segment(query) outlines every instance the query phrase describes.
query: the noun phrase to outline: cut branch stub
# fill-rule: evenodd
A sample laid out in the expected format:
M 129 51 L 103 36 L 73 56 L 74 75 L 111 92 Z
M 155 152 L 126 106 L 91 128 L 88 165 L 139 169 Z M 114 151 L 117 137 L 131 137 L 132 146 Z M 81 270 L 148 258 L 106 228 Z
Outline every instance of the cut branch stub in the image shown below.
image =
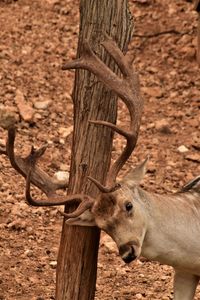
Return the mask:
M 113 130 L 126 138 L 127 143 L 123 151 L 119 157 L 111 167 L 107 179 L 107 187 L 105 187 L 95 179 L 90 178 L 97 186 L 101 191 L 108 192 L 115 189 L 116 183 L 116 178 L 119 172 L 133 151 L 136 145 L 139 131 L 143 106 L 143 102 L 140 96 L 139 80 L 138 75 L 134 70 L 131 63 L 130 57 L 124 55 L 113 40 L 109 36 L 105 35 L 105 39 L 102 43 L 102 45 L 114 60 L 118 66 L 123 76 L 119 77 L 101 61 L 91 49 L 87 40 L 83 44 L 83 51 L 81 57 L 64 65 L 62 70 L 73 69 L 77 69 L 81 68 L 89 71 L 96 75 L 98 79 L 104 83 L 107 87 L 113 91 L 120 97 L 127 107 L 130 115 L 130 128 L 126 131 L 111 123 L 98 120 L 95 121 L 91 120 L 88 122 L 109 127 Z

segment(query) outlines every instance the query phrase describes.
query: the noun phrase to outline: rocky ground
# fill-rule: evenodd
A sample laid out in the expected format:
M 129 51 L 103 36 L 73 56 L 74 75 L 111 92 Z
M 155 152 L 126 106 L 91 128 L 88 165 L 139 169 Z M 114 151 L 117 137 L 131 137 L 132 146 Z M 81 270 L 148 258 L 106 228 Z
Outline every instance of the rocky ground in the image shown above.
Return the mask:
M 182 0 L 132 0 L 129 7 L 135 18 L 135 34 L 129 50 L 135 54 L 135 65 L 140 74 L 142 94 L 145 100 L 145 107 L 137 149 L 126 166 L 134 165 L 150 154 L 149 170 L 144 183 L 146 190 L 164 193 L 177 191 L 185 182 L 200 174 L 200 135 L 199 131 L 200 117 L 199 109 L 200 103 L 200 74 L 196 59 L 196 44 L 197 16 L 190 1 Z M 26 155 L 31 145 L 40 146 L 47 142 L 49 147 L 42 160 L 43 167 L 52 175 L 59 171 L 69 172 L 71 138 L 73 121 L 71 94 L 73 82 L 73 72 L 63 72 L 60 67 L 66 58 L 71 59 L 75 57 L 78 34 L 79 15 L 78 10 L 78 1 L 60 0 L 27 0 L 9 1 L 0 0 L 0 112 L 1 126 L 14 117 L 17 122 L 18 132 L 16 148 L 18 154 Z M 27 207 L 24 200 L 24 180 L 13 170 L 5 156 L 0 155 L 0 300 L 47 300 L 54 299 L 56 262 L 62 221 L 55 208 L 48 209 Z M 127 266 L 120 260 L 115 246 L 106 234 L 102 234 L 99 257 L 96 300 L 161 299 L 172 299 L 172 268 L 147 261 L 137 261 Z M 116 137 L 113 155 L 116 156 L 122 149 L 123 141 Z M 126 118 L 126 112 L 120 104 L 119 122 L 123 123 Z M 0 127 L 0 144 L 5 145 L 6 131 Z M 195 297 L 200 300 L 200 288 Z

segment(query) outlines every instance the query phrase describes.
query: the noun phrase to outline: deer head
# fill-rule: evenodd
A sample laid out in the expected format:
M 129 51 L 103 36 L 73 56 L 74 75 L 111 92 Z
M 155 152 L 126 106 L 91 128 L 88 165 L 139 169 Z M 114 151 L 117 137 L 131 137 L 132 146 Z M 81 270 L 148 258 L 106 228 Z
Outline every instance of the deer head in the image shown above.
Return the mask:
M 63 214 L 66 218 L 66 224 L 84 226 L 97 226 L 111 236 L 116 243 L 119 249 L 119 252 L 124 261 L 128 263 L 140 256 L 142 244 L 146 230 L 146 226 L 145 211 L 143 211 L 138 193 L 138 186 L 146 171 L 146 166 L 148 159 L 147 159 L 135 169 L 131 170 L 119 183 L 115 191 L 107 193 L 101 193 L 97 199 L 90 199 L 90 207 L 81 213 L 73 214 Z
M 97 226 L 107 232 L 116 242 L 119 248 L 119 252 L 124 260 L 129 262 L 140 254 L 141 245 L 144 233 L 141 229 L 143 224 L 138 224 L 134 219 L 141 220 L 136 216 L 141 213 L 137 208 L 137 202 L 134 201 L 134 188 L 140 181 L 144 174 L 146 162 L 123 178 L 120 184 L 116 182 L 117 175 L 135 148 L 138 136 L 142 112 L 143 102 L 140 95 L 138 74 L 133 70 L 132 61 L 128 56 L 123 54 L 114 41 L 105 34 L 105 39 L 102 43 L 103 46 L 117 64 L 123 76 L 119 77 L 102 62 L 91 49 L 87 41 L 83 42 L 83 52 L 81 57 L 63 66 L 63 70 L 75 68 L 82 68 L 92 72 L 101 81 L 118 95 L 126 105 L 130 115 L 130 125 L 128 130 L 124 130 L 111 123 L 99 120 L 90 120 L 90 123 L 95 125 L 106 126 L 126 138 L 126 145 L 123 151 L 119 157 L 110 168 L 107 178 L 107 184 L 104 186 L 94 178 L 87 176 L 99 189 L 101 193 L 97 199 L 94 199 L 88 195 L 83 194 L 79 194 L 63 196 L 56 195 L 56 190 L 68 187 L 52 179 L 36 165 L 38 160 L 43 154 L 47 147 L 43 147 L 36 151 L 33 147 L 27 159 L 15 156 L 14 151 L 15 131 L 13 127 L 8 130 L 8 138 L 6 150 L 0 150 L 1 153 L 5 154 L 9 157 L 11 164 L 20 174 L 26 178 L 26 199 L 30 205 L 39 206 L 68 205 L 75 204 L 77 208 L 72 213 L 63 213 L 66 219 L 66 223 L 71 225 L 92 226 Z M 41 200 L 33 199 L 30 192 L 30 187 L 31 183 L 40 188 L 46 194 L 47 199 Z M 139 237 L 133 240 L 128 234 L 124 235 L 128 226 L 132 226 Z

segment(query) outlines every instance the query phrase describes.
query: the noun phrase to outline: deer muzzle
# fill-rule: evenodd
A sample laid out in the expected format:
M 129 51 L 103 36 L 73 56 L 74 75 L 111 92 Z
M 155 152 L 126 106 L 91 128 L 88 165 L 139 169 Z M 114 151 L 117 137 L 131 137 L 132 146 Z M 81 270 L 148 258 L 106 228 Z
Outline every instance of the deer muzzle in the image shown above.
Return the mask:
M 129 263 L 136 259 L 137 257 L 135 245 L 132 243 L 129 243 L 125 244 L 119 247 L 119 253 L 125 263 Z

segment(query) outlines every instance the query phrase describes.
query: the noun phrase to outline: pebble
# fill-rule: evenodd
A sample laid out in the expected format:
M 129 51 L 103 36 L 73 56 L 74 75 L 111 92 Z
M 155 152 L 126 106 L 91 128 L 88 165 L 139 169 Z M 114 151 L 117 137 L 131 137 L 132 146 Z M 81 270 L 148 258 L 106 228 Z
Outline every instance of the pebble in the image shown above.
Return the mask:
M 23 120 L 27 122 L 31 122 L 33 119 L 34 114 L 35 112 L 31 105 L 27 102 L 26 101 L 24 97 L 24 94 L 18 89 L 17 91 L 16 89 L 15 102 L 18 108 L 20 116 L 21 116 Z
M 67 164 L 61 164 L 60 166 L 60 170 L 63 171 L 67 171 L 69 169 L 69 165 Z
M 138 299 L 143 299 L 143 298 L 142 294 L 139 293 L 135 295 L 135 298 Z
M 58 130 L 59 134 L 64 138 L 65 138 L 71 134 L 73 130 L 73 126 L 70 126 L 66 128 L 64 127 L 60 127 Z
M 177 150 L 179 151 L 177 152 L 184 153 L 185 153 L 189 151 L 189 149 L 184 145 L 180 145 L 182 146 L 179 146 Z
M 168 121 L 166 119 L 162 119 L 155 122 L 155 127 L 158 131 L 162 133 L 167 134 L 171 133 L 170 125 Z
M 9 127 L 13 125 L 17 122 L 18 122 L 19 118 L 19 116 L 13 111 L 9 108 L 5 106 L 1 105 L 0 108 L 0 127 L 5 128 L 3 129 L 8 129 Z
M 29 257 L 33 257 L 33 251 L 29 249 L 28 249 L 24 252 L 25 256 Z
M 161 88 L 159 87 L 143 87 L 142 89 L 142 93 L 143 92 L 149 96 L 152 97 L 157 98 L 161 98 L 163 96 L 163 92 Z
M 57 261 L 50 261 L 49 264 L 53 270 L 54 269 L 57 267 Z
M 59 171 L 55 173 L 53 177 L 59 181 L 61 182 L 65 182 L 64 183 L 69 181 L 69 172 L 63 171 Z
M 45 110 L 49 107 L 52 102 L 52 100 L 47 100 L 43 101 L 38 101 L 34 102 L 34 108 L 38 109 L 39 110 Z

